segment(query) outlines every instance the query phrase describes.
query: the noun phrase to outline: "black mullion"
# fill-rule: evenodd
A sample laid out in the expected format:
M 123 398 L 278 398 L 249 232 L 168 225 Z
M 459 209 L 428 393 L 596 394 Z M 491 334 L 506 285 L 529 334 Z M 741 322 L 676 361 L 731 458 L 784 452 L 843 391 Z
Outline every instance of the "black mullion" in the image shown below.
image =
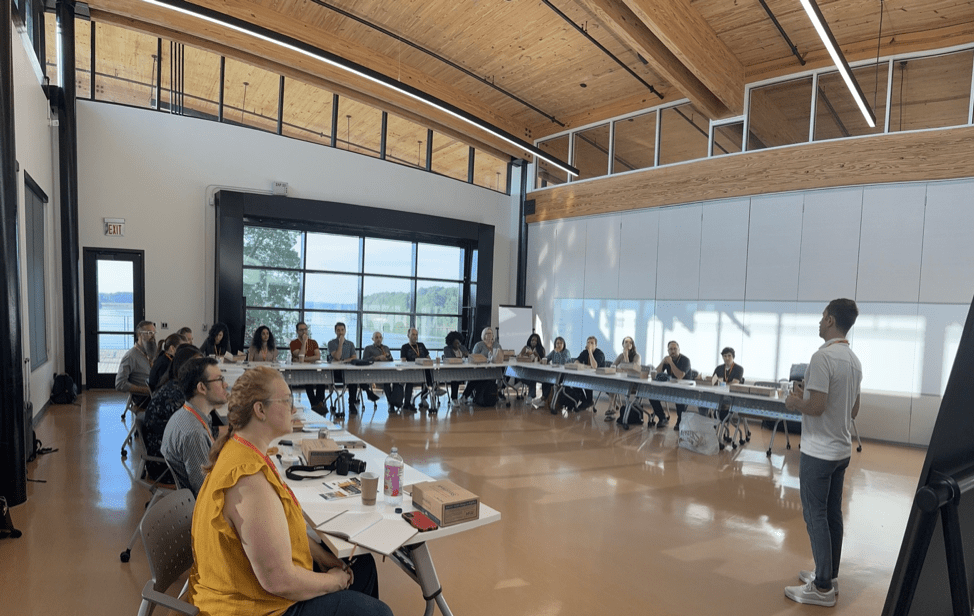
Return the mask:
M 96 60 L 96 25 L 94 21 L 90 21 L 90 86 L 90 100 L 96 100 L 95 87 L 95 75 L 97 71 Z M 59 85 L 63 87 L 63 83 Z
M 432 170 L 431 163 L 432 155 L 433 147 L 432 149 L 433 133 L 433 129 L 427 129 L 427 136 L 426 159 L 426 163 L 425 168 L 428 172 Z
M 283 125 L 283 117 L 284 95 L 285 77 L 281 74 L 279 85 L 279 104 L 277 120 L 277 130 L 275 134 L 282 135 Z
M 381 122 L 380 147 L 380 160 L 386 160 L 388 120 L 388 114 L 386 111 L 382 111 Z
M 225 79 L 225 71 L 226 57 L 221 55 L 220 60 L 220 80 L 218 102 L 218 122 L 223 123 L 224 121 L 224 101 Z
M 162 69 L 161 65 L 162 59 L 162 39 L 160 36 L 157 40 L 157 51 L 156 74 L 156 103 L 155 110 L 161 110 L 161 83 Z
M 335 148 L 337 147 L 337 129 L 339 110 L 339 96 L 337 93 L 333 93 L 332 113 L 331 130 L 331 140 L 330 147 Z
M 303 321 L 307 318 L 305 314 L 305 303 L 307 280 L 307 243 L 307 232 L 302 232 L 302 270 L 300 296 L 300 300 L 299 309 L 300 313 L 299 320 Z
M 467 182 L 471 184 L 475 183 L 474 182 L 475 164 L 475 148 L 471 146 L 469 147 L 468 166 L 468 177 Z

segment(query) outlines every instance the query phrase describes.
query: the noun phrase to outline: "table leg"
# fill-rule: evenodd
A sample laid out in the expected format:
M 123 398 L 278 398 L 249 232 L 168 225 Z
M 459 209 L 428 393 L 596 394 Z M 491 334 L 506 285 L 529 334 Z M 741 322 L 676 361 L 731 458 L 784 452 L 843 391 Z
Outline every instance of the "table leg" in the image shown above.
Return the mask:
M 420 586 L 426 605 L 424 616 L 432 616 L 435 604 L 443 616 L 452 616 L 452 613 L 442 593 L 442 589 L 426 543 L 400 547 L 392 556 L 397 565 L 412 579 Z

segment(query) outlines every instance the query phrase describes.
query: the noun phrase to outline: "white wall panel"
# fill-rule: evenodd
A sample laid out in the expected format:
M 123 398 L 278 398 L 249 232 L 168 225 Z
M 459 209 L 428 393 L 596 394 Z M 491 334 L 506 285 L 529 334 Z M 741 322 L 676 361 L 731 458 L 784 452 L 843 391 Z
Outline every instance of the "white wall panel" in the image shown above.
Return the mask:
M 856 300 L 871 302 L 918 302 L 920 266 L 926 184 L 907 184 L 893 186 L 871 187 L 864 189 L 858 279 Z
M 737 200 L 709 203 L 702 205 L 702 230 L 701 235 L 699 299 L 716 300 L 743 300 L 745 296 L 745 282 L 747 271 L 748 231 L 750 207 L 750 199 Z
M 656 297 L 657 277 L 657 256 L 660 212 L 657 208 L 625 214 L 619 217 L 622 222 L 619 274 L 619 299 L 652 299 Z
M 859 257 L 860 224 L 862 213 L 862 188 L 812 191 L 805 194 L 802 227 L 798 301 L 822 301 L 827 302 L 839 297 L 856 298 L 856 281 Z
M 941 397 L 921 395 L 912 399 L 909 439 L 910 444 L 925 446 L 929 445 L 941 404 Z
M 852 350 L 860 360 L 863 372 L 862 389 L 910 395 L 919 394 L 922 368 L 925 363 L 924 350 L 917 342 L 923 337 L 919 330 L 916 304 L 858 302 L 859 316 L 849 335 Z
M 700 250 L 701 236 L 701 206 L 697 205 L 663 208 L 660 213 L 660 223 L 657 280 L 657 300 L 697 300 L 699 289 Z
M 751 198 L 746 293 L 746 300 L 796 300 L 798 287 L 803 194 L 798 193 Z
M 918 323 L 917 344 L 923 349 L 924 359 L 920 366 L 921 372 L 919 394 L 941 396 L 945 390 L 950 375 L 970 306 L 966 304 L 959 305 L 939 304 L 920 304 L 918 308 Z
M 927 188 L 925 217 L 923 230 L 922 261 L 920 275 L 920 302 L 942 303 L 946 302 L 969 303 L 974 295 L 974 219 L 974 181 L 931 183 Z
M 617 298 L 619 289 L 619 267 L 621 252 L 621 222 L 619 216 L 607 216 L 588 219 L 586 227 L 587 236 L 584 275 L 584 298 Z
M 543 340 L 547 340 L 553 318 L 553 302 L 550 288 L 554 279 L 554 263 L 556 256 L 556 225 L 552 223 L 529 224 L 528 241 L 528 265 L 527 272 L 526 301 L 532 305 L 535 316 L 535 330 L 541 335 Z
M 556 247 L 551 286 L 552 298 L 556 301 L 562 298 L 582 298 L 584 294 L 584 277 L 586 253 L 586 220 L 563 220 L 556 223 L 555 247 Z
M 910 443 L 911 403 L 911 396 L 897 396 L 873 392 L 863 391 L 860 396 L 860 411 L 856 421 L 856 426 L 861 437 L 903 443 Z M 864 449 L 869 446 L 866 442 Z

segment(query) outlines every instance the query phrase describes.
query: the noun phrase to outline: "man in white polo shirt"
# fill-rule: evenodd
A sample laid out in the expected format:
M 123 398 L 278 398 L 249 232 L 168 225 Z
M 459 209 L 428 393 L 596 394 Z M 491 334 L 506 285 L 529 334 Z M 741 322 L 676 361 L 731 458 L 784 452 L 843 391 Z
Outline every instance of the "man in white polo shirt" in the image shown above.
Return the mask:
M 799 472 L 801 500 L 816 571 L 799 571 L 799 578 L 804 585 L 785 587 L 785 596 L 797 602 L 830 607 L 835 605 L 843 535 L 843 523 L 841 506 L 845 471 L 851 461 L 851 422 L 859 412 L 862 371 L 860 361 L 852 351 L 846 338 L 859 313 L 855 301 L 848 299 L 835 299 L 826 307 L 819 325 L 819 335 L 825 342 L 812 356 L 804 377 L 804 388 L 798 385 L 784 403 L 788 409 L 802 413 L 801 455 Z

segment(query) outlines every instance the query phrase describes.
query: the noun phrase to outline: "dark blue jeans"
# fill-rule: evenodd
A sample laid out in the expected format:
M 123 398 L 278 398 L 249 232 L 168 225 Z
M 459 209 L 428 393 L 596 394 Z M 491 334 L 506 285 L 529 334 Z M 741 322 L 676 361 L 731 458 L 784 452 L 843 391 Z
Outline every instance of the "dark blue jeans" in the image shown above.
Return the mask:
M 392 616 L 392 610 L 378 599 L 378 584 L 376 567 L 373 555 L 367 554 L 355 559 L 351 566 L 354 574 L 354 582 L 348 590 L 328 594 L 294 604 L 285 612 L 284 616 Z M 313 570 L 321 572 L 316 562 Z
M 815 565 L 816 586 L 823 590 L 831 589 L 831 581 L 838 576 L 843 538 L 842 499 L 845 472 L 850 462 L 850 458 L 834 461 L 820 459 L 802 453 L 800 457 L 800 467 L 799 472 L 801 501 Z

